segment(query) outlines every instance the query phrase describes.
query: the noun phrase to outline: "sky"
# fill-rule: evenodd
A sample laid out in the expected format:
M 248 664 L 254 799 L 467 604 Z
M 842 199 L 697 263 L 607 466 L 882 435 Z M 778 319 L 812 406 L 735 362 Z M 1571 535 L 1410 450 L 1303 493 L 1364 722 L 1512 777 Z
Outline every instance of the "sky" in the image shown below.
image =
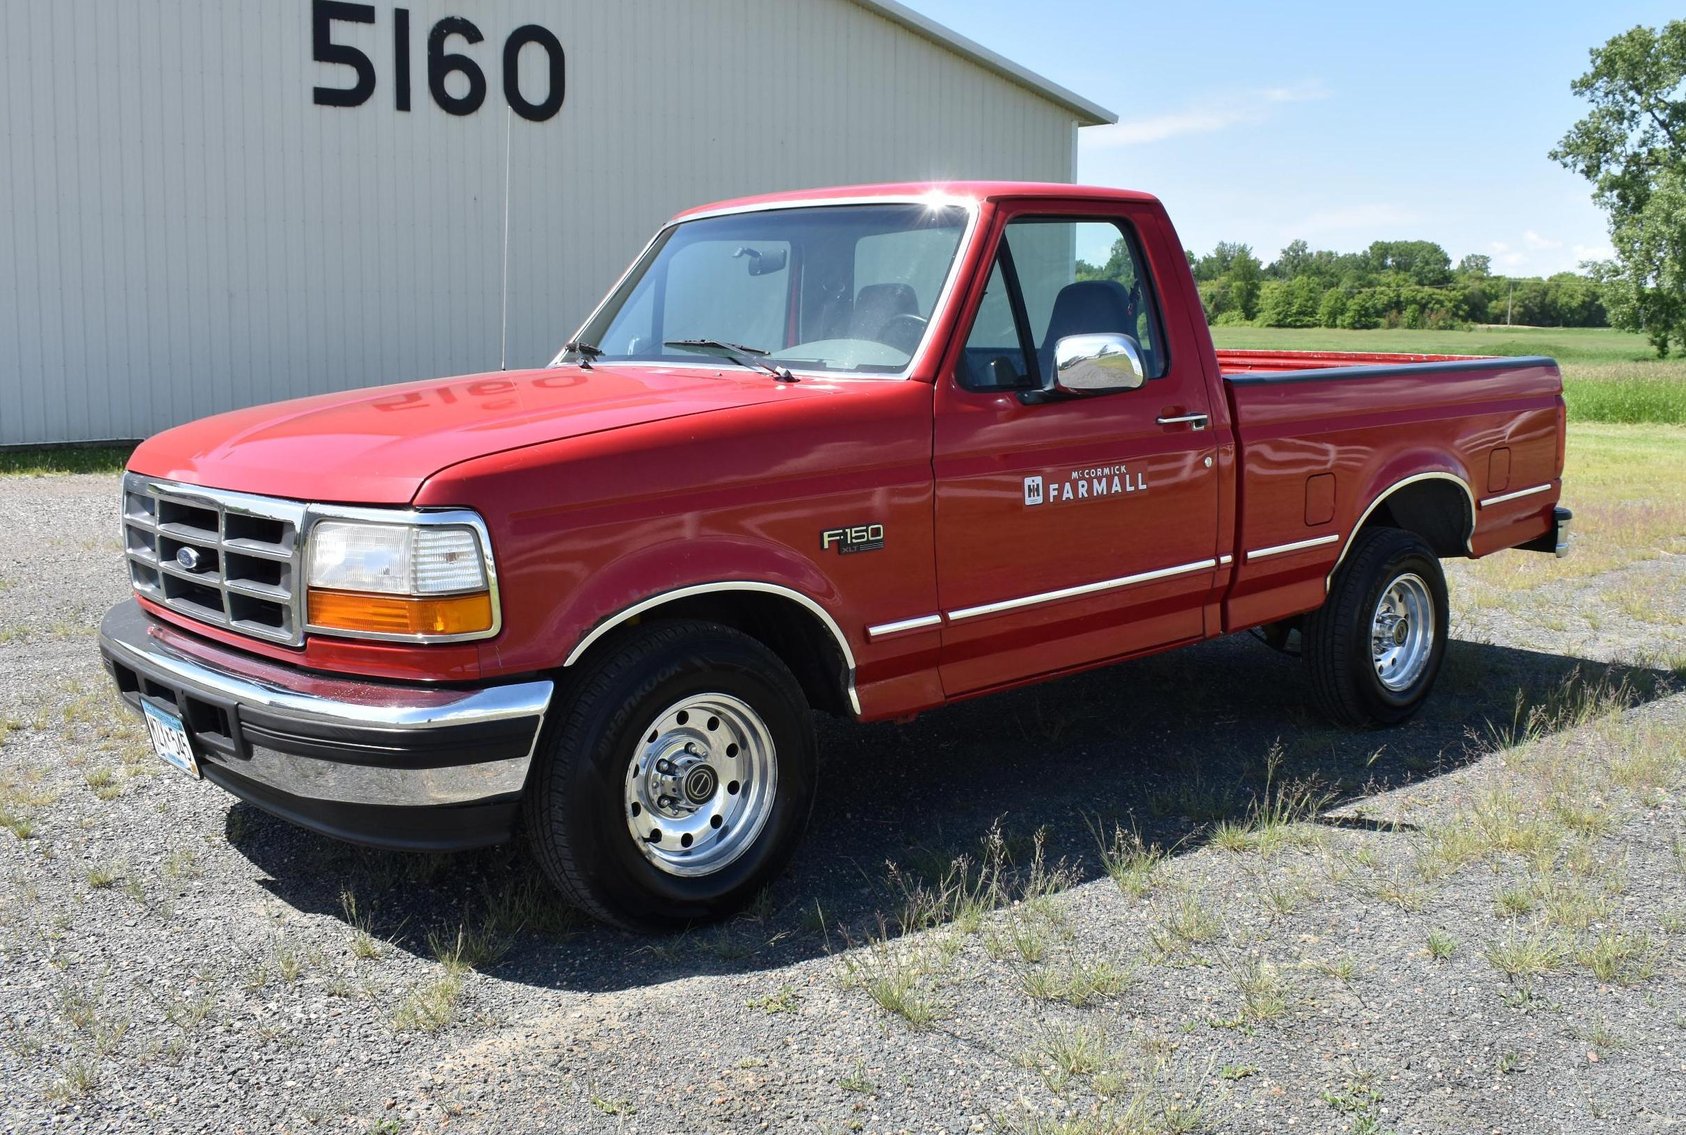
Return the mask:
M 904 0 L 909 6 L 1119 115 L 1119 125 L 1083 129 L 1079 135 L 1079 182 L 1147 190 L 1163 199 L 1186 247 L 1204 253 L 1220 240 L 1241 241 L 1267 263 L 1296 237 L 1316 247 L 1353 252 L 1381 239 L 1429 239 L 1444 246 L 1455 262 L 1469 252 L 1489 255 L 1496 273 L 1546 276 L 1610 254 L 1605 217 L 1591 201 L 1590 184 L 1546 156 L 1586 108 L 1569 86 L 1589 68 L 1589 49 L 1636 25 L 1659 26 L 1682 15 L 1678 3 L 1503 3 L 1423 0 L 1409 4 L 1221 3 L 1185 0 Z

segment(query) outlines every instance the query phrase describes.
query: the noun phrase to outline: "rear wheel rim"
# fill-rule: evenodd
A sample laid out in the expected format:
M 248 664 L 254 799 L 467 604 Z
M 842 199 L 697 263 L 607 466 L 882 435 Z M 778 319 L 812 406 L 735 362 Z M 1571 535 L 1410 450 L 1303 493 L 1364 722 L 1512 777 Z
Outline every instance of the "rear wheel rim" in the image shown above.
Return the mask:
M 1385 690 L 1395 693 L 1405 692 L 1418 682 L 1427 669 L 1435 644 L 1435 608 L 1432 593 L 1423 578 L 1413 573 L 1406 573 L 1395 578 L 1383 591 L 1377 602 L 1372 618 L 1371 641 L 1372 660 L 1378 680 Z
M 702 693 L 678 701 L 651 719 L 640 733 L 623 782 L 623 809 L 628 831 L 644 858 L 662 873 L 679 877 L 698 877 L 718 873 L 742 856 L 761 834 L 772 812 L 777 790 L 776 748 L 768 725 L 748 703 L 724 693 Z

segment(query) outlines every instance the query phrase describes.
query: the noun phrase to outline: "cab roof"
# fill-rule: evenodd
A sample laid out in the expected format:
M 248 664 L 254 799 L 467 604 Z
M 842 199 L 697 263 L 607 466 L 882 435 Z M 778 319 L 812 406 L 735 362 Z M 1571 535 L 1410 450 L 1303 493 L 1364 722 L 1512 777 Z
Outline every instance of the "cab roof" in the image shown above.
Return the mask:
M 790 191 L 725 200 L 689 209 L 679 214 L 675 220 L 723 212 L 752 210 L 758 207 L 840 203 L 876 199 L 911 199 L 925 198 L 985 201 L 1049 198 L 1068 200 L 1122 201 L 1158 203 L 1158 198 L 1145 192 L 1111 187 L 1074 185 L 1068 183 L 967 180 L 963 181 L 887 183 Z

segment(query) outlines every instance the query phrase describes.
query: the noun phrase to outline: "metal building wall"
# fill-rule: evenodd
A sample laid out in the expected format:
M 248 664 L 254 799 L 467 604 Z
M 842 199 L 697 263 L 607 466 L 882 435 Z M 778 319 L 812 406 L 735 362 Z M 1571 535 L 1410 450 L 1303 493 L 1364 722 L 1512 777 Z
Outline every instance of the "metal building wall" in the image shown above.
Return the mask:
M 333 41 L 361 48 L 376 66 L 376 92 L 355 109 L 314 105 L 314 86 L 351 86 L 351 69 L 313 62 L 312 0 L 0 0 L 0 431 L 0 445 L 138 437 L 219 410 L 335 389 L 497 368 L 501 359 L 506 137 L 510 161 L 509 365 L 542 365 L 663 219 L 687 205 L 745 193 L 864 181 L 980 177 L 1070 180 L 1075 174 L 1075 114 L 849 0 L 375 0 L 376 24 L 335 23 Z M 548 27 L 566 47 L 566 104 L 542 124 L 511 115 L 503 93 L 503 43 L 524 24 Z M 449 15 L 472 18 L 486 41 L 449 44 L 484 68 L 490 91 L 480 111 L 458 118 L 434 105 L 426 63 L 428 29 Z M 396 110 L 395 8 L 410 11 L 411 111 Z M 544 55 L 529 47 L 521 65 L 529 102 L 544 94 Z

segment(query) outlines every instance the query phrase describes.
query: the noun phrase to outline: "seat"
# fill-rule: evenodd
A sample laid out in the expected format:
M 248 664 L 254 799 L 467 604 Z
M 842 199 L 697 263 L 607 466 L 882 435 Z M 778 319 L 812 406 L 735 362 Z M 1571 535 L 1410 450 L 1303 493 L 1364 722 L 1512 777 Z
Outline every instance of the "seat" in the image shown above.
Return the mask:
M 1071 335 L 1111 333 L 1135 337 L 1137 333 L 1134 298 L 1130 290 L 1115 280 L 1077 281 L 1064 287 L 1056 297 L 1045 338 L 1038 353 L 1040 368 L 1045 380 L 1052 375 L 1055 347 L 1060 339 Z
M 883 341 L 882 335 L 887 325 L 898 316 L 918 316 L 918 301 L 916 292 L 911 285 L 900 282 L 872 284 L 862 287 L 855 300 L 848 333 L 849 338 Z

